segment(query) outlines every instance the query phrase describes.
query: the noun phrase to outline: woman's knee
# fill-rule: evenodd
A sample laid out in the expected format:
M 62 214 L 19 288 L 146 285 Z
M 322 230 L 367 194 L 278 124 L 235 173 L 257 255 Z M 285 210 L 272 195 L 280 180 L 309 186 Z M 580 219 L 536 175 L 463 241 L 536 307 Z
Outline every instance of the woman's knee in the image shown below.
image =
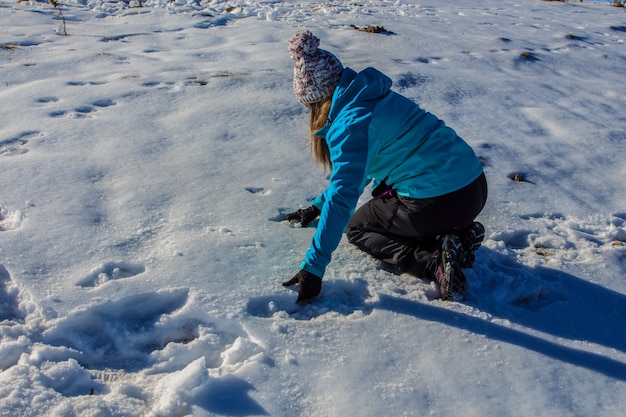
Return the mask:
M 350 223 L 346 229 L 346 237 L 349 243 L 356 244 L 355 242 L 357 242 L 362 238 L 364 231 L 363 229 L 359 228 L 355 225 L 354 224 L 350 225 Z

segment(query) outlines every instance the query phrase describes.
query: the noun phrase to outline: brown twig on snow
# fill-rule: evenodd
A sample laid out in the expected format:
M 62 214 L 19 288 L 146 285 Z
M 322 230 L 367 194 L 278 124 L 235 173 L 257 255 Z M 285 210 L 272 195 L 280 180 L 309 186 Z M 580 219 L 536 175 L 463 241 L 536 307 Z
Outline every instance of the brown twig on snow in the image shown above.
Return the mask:
M 66 21 L 58 2 L 55 0 L 48 0 L 51 5 L 58 10 L 60 16 L 62 20 L 63 34 L 64 36 L 68 36 L 68 34 L 66 28 Z

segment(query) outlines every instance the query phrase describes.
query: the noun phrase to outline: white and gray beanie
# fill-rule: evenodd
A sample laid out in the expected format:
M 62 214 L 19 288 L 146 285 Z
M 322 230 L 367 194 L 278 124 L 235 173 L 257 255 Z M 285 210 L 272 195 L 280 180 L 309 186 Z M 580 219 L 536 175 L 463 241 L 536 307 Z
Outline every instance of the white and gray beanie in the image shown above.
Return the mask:
M 320 40 L 309 31 L 305 30 L 292 36 L 288 44 L 289 55 L 295 61 L 293 86 L 297 100 L 304 104 L 319 102 L 331 96 L 341 77 L 344 68 L 338 58 L 328 51 L 319 48 Z

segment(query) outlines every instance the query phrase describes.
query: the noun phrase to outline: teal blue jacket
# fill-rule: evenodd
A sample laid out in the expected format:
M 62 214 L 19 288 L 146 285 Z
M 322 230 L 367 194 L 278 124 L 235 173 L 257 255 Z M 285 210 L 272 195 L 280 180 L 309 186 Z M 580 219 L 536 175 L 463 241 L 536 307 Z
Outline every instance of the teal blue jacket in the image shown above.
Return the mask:
M 359 73 L 346 67 L 333 96 L 327 124 L 316 134 L 326 140 L 329 148 L 332 167 L 329 185 L 322 195 L 311 202 L 321 210 L 320 218 L 311 245 L 300 268 L 322 277 L 334 251 L 338 245 L 349 220 L 366 185 L 371 181 L 374 188 L 383 180 L 394 189 L 398 195 L 417 199 L 435 197 L 458 190 L 474 181 L 483 171 L 482 167 L 472 148 L 441 120 L 422 109 L 412 101 L 391 90 L 392 80 L 374 68 L 368 68 Z

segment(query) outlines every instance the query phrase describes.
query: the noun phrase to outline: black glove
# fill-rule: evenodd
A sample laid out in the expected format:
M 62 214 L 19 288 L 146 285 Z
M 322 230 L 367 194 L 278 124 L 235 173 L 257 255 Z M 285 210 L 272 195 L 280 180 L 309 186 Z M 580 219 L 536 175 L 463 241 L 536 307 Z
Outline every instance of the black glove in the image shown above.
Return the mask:
M 286 287 L 298 284 L 298 297 L 296 301 L 298 303 L 305 301 L 320 294 L 322 283 L 322 279 L 315 275 L 304 270 L 300 270 L 292 279 L 281 284 Z
M 306 227 L 309 223 L 317 218 L 320 214 L 320 210 L 315 206 L 313 205 L 305 209 L 300 209 L 294 212 L 287 214 L 284 219 L 288 221 L 296 220 L 300 223 L 302 227 Z

